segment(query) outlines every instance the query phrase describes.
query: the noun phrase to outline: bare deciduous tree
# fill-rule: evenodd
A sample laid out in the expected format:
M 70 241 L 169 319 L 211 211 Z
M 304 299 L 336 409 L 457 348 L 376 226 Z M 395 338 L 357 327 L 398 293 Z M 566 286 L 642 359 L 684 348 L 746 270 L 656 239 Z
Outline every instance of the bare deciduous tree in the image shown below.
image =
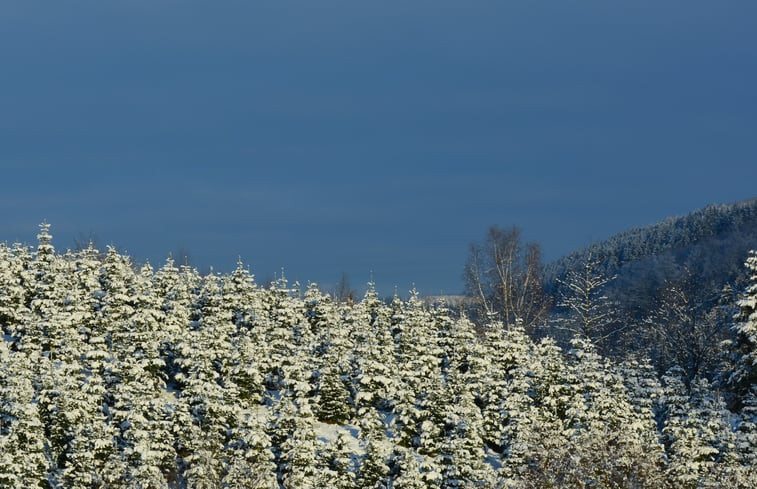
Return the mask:
M 355 290 L 351 288 L 349 277 L 345 271 L 341 275 L 339 282 L 335 285 L 334 298 L 339 302 L 346 302 L 353 303 L 355 300 L 356 294 Z
M 688 384 L 695 379 L 713 373 L 722 359 L 724 341 L 730 339 L 728 308 L 718 307 L 704 310 L 700 305 L 705 301 L 700 297 L 696 297 L 696 286 L 690 283 L 690 274 L 685 270 L 680 278 L 666 282 L 658 292 L 658 305 L 642 323 L 640 335 L 646 346 L 647 352 L 662 373 L 673 365 L 681 366 L 686 374 L 685 382 Z
M 624 326 L 618 322 L 616 311 L 618 305 L 609 299 L 604 293 L 605 286 L 614 280 L 617 276 L 607 276 L 599 271 L 600 261 L 592 257 L 591 252 L 585 259 L 581 268 L 569 271 L 563 279 L 556 279 L 562 288 L 558 305 L 567 311 L 567 317 L 561 317 L 556 322 L 557 328 L 568 332 L 572 336 L 591 340 L 594 345 L 604 352 L 612 338 L 618 335 Z
M 543 288 L 541 257 L 541 250 L 537 243 L 522 244 L 520 228 L 501 229 L 497 226 L 491 226 L 483 242 L 471 244 L 470 251 L 464 274 L 467 293 L 476 299 L 482 313 L 491 318 L 498 317 L 508 325 L 521 324 L 528 330 L 532 331 L 545 316 L 549 306 Z

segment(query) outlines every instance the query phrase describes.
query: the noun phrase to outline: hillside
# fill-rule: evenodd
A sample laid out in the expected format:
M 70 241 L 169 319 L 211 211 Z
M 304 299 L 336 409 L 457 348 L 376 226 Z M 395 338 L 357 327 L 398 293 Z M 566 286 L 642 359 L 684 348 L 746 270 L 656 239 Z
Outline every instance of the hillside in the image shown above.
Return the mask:
M 705 308 L 716 302 L 725 283 L 734 285 L 743 280 L 743 266 L 748 250 L 757 248 L 757 198 L 730 204 L 711 205 L 680 217 L 671 217 L 653 225 L 631 229 L 572 253 L 549 264 L 545 269 L 545 287 L 550 294 L 559 295 L 559 282 L 565 278 L 571 270 L 578 270 L 589 257 L 598 262 L 597 271 L 609 277 L 618 276 L 608 287 L 608 292 L 631 316 L 638 317 L 653 306 L 653 298 L 666 281 L 683 281 L 696 283 L 696 294 Z

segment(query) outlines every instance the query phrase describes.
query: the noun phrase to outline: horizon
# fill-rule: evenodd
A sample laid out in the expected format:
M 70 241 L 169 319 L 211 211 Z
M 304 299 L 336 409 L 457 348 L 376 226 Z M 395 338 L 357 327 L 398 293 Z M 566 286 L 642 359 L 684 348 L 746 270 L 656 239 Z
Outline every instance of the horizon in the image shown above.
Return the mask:
M 450 297 L 451 298 L 465 296 L 465 291 L 449 292 L 441 291 L 437 293 L 419 291 L 414 283 L 406 290 L 401 290 L 398 285 L 376 284 L 372 271 L 365 282 L 355 283 L 346 273 L 333 283 L 324 283 L 313 280 L 292 279 L 288 274 L 285 267 L 281 267 L 278 273 L 274 272 L 264 277 L 259 276 L 247 261 L 242 260 L 242 264 L 253 276 L 258 286 L 267 286 L 284 275 L 290 287 L 298 286 L 294 289 L 303 294 L 309 284 L 315 283 L 322 292 L 336 294 L 341 280 L 346 278 L 346 286 L 355 293 L 359 301 L 367 290 L 369 284 L 373 283 L 380 297 L 384 300 L 397 296 L 404 300 L 408 298 L 413 291 L 418 291 L 421 297 L 430 298 Z M 155 269 L 161 268 L 169 258 L 173 260 L 176 266 L 187 265 L 205 275 L 209 273 L 228 274 L 238 266 L 238 261 L 232 266 L 225 267 L 212 264 L 200 266 L 192 262 L 187 249 L 178 249 L 177 252 L 188 252 L 184 257 L 176 256 L 170 251 L 161 261 L 153 261 L 148 258 L 134 256 L 114 243 L 102 244 L 94 232 L 87 235 L 80 233 L 72 239 L 72 245 L 59 249 L 56 245 L 55 233 L 50 232 L 53 238 L 52 243 L 57 253 L 74 250 L 90 243 L 101 253 L 112 247 L 120 254 L 128 256 L 132 263 L 139 266 L 148 264 Z M 728 203 L 711 203 L 684 214 L 667 216 L 653 223 L 628 228 L 557 256 L 541 262 L 545 267 L 576 252 L 582 251 L 591 245 L 605 241 L 624 233 L 657 225 L 669 219 L 681 218 L 712 206 L 731 206 L 757 201 L 757 196 Z M 38 241 L 36 240 L 24 242 L 18 241 L 10 242 L 0 239 L 0 243 L 11 244 L 19 244 L 34 249 Z M 54 224 L 44 220 L 37 226 L 39 231 L 43 224 L 47 224 L 53 232 Z

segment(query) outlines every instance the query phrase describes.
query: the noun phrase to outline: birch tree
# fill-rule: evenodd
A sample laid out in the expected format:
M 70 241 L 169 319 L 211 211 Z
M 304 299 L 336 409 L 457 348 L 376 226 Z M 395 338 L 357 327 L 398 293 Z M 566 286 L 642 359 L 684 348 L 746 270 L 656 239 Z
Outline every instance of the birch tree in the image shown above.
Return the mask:
M 541 257 L 541 249 L 537 243 L 522 244 L 520 228 L 501 229 L 497 225 L 488 229 L 484 242 L 471 244 L 468 258 L 464 272 L 467 293 L 477 301 L 480 314 L 490 317 L 498 316 L 508 326 L 521 323 L 527 330 L 532 331 L 544 318 L 548 309 L 548 305 L 543 288 Z

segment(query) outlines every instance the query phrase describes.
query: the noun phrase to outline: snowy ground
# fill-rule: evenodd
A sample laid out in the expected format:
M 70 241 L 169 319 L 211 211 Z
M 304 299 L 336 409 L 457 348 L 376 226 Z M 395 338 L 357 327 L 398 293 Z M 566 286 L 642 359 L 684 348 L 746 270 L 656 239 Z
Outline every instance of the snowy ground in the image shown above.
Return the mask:
M 340 433 L 344 434 L 349 451 L 357 455 L 364 455 L 365 451 L 360 442 L 359 437 L 360 429 L 352 425 L 343 425 L 331 424 L 319 422 L 315 422 L 314 427 L 318 440 L 325 443 L 334 442 Z

